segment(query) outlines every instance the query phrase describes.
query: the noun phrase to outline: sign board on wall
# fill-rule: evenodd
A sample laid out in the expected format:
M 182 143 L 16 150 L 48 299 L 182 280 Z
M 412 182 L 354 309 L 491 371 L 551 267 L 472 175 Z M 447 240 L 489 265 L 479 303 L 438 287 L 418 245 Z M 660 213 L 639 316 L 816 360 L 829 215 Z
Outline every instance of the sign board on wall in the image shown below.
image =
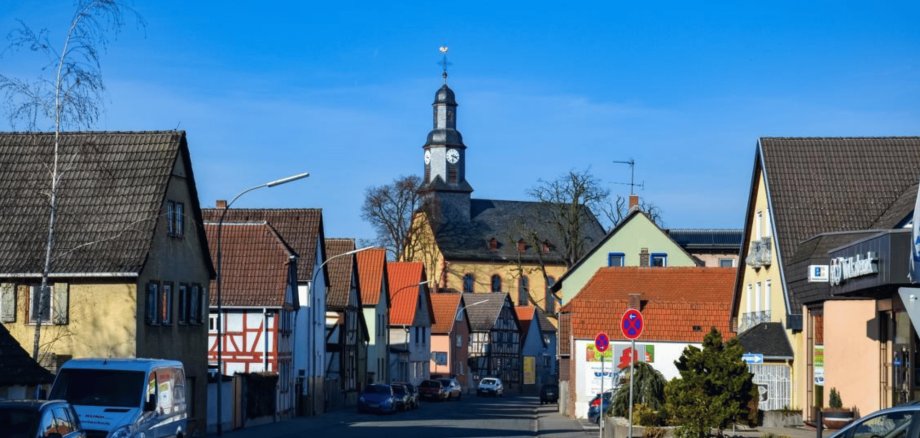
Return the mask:
M 829 265 L 808 265 L 808 282 L 812 283 L 815 282 L 823 282 L 825 283 L 829 281 Z
M 597 351 L 596 346 L 592 344 L 588 344 L 586 350 L 586 361 L 591 362 L 600 362 L 602 356 L 608 364 L 612 361 L 614 352 L 612 349 L 607 349 L 604 353 Z
M 815 345 L 814 350 L 813 366 L 814 382 L 815 386 L 824 386 L 824 349 L 823 345 Z
M 524 368 L 524 374 L 523 372 L 524 382 L 522 382 L 526 385 L 531 385 L 535 384 L 535 357 L 531 356 L 524 356 L 523 360 Z
M 597 394 L 601 392 L 601 383 L 603 378 L 603 387 L 605 391 L 615 389 L 618 385 L 620 372 L 605 362 L 603 373 L 601 363 L 601 361 L 595 362 L 586 362 L 584 369 L 585 374 L 584 385 L 584 394 Z

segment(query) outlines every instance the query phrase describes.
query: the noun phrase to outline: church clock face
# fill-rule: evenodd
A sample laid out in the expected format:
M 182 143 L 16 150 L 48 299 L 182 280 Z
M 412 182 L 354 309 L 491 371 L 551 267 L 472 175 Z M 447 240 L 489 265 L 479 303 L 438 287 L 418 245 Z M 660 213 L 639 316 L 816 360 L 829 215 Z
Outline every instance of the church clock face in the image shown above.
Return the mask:
M 454 149 L 448 149 L 446 153 L 446 157 L 447 161 L 451 164 L 455 164 L 459 161 L 460 155 L 458 150 Z
M 430 164 L 431 158 L 431 154 L 430 150 L 426 150 L 424 153 L 424 162 L 426 165 Z

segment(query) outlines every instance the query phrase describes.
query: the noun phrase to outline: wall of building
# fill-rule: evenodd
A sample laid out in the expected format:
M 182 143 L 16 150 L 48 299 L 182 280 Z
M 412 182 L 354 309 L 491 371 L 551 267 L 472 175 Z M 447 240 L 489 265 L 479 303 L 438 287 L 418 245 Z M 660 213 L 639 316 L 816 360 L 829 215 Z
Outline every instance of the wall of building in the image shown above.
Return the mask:
M 499 275 L 502 280 L 501 292 L 508 292 L 513 303 L 518 306 L 518 280 L 522 276 L 517 264 L 511 262 L 505 263 L 453 261 L 448 264 L 447 287 L 459 291 L 463 291 L 463 276 L 469 273 L 474 276 L 474 293 L 491 293 L 491 279 L 493 275 Z M 531 304 L 544 309 L 546 304 L 546 284 L 541 270 L 537 264 L 522 264 L 523 275 L 528 276 Z M 547 276 L 557 279 L 565 273 L 565 267 L 561 265 L 546 265 Z
M 610 252 L 624 253 L 624 266 L 640 266 L 640 253 L 643 248 L 647 248 L 650 253 L 666 253 L 668 257 L 668 266 L 696 266 L 696 262 L 690 257 L 667 235 L 645 216 L 640 214 L 635 216 L 620 228 L 615 235 L 611 236 L 595 251 L 582 261 L 578 268 L 572 271 L 563 283 L 561 293 L 563 305 L 575 296 L 593 276 L 598 268 L 608 266 L 608 256 Z
M 847 301 L 826 301 L 824 305 L 824 340 L 825 380 L 824 405 L 827 406 L 830 389 L 835 387 L 840 394 L 844 407 L 856 406 L 862 415 L 881 409 L 879 384 L 882 380 L 879 353 L 879 340 L 871 338 L 879 333 L 874 300 Z
M 703 262 L 705 267 L 720 267 L 721 260 L 726 259 L 732 260 L 732 266 L 736 268 L 739 264 L 739 256 L 737 252 L 731 253 L 692 253 L 696 258 Z

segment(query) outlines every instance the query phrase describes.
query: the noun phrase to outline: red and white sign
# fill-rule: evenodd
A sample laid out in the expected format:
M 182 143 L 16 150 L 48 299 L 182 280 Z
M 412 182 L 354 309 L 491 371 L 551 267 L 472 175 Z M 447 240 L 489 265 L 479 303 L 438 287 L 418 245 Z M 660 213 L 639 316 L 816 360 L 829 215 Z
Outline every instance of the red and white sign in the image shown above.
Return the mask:
M 597 351 L 602 353 L 606 351 L 609 347 L 609 338 L 607 334 L 603 332 L 601 332 L 596 335 L 595 340 L 595 346 Z
M 624 314 L 621 320 L 621 329 L 623 334 L 627 339 L 634 340 L 638 338 L 642 333 L 644 329 L 644 320 L 640 311 L 636 309 L 628 309 Z

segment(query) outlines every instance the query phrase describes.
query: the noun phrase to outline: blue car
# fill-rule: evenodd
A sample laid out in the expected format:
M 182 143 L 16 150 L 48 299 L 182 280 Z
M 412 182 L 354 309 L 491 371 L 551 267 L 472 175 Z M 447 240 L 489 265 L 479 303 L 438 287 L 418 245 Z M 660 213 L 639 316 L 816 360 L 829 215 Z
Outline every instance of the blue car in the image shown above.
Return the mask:
M 596 424 L 598 424 L 601 416 L 601 412 L 610 412 L 612 408 L 613 392 L 605 392 L 602 397 L 598 394 L 589 402 L 588 417 L 589 422 Z
M 384 384 L 373 384 L 366 387 L 359 397 L 358 402 L 358 413 L 370 412 L 381 413 L 392 413 L 396 412 L 397 406 L 396 400 L 391 386 Z

